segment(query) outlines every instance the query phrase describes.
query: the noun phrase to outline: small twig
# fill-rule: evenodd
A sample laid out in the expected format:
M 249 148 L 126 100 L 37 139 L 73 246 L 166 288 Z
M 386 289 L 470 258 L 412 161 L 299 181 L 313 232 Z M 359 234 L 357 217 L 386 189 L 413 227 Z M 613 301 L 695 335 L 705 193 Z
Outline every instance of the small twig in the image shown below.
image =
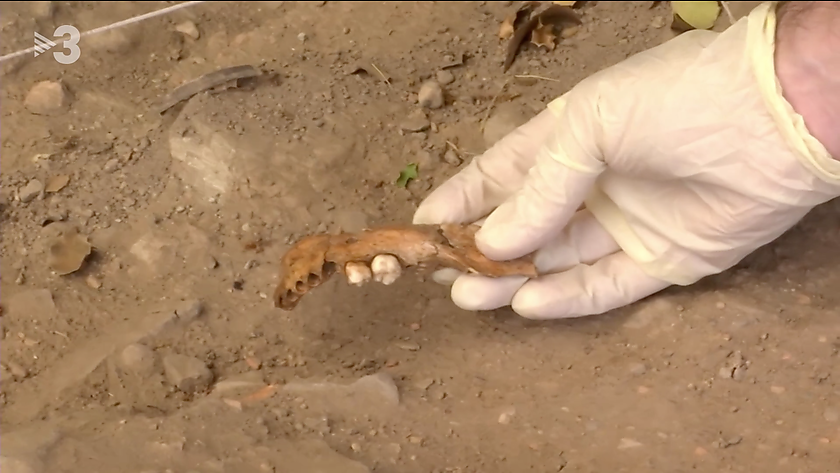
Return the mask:
M 454 151 L 461 157 L 466 156 L 475 156 L 479 154 L 480 153 L 475 153 L 463 150 L 462 150 L 456 145 L 450 141 L 446 139 L 445 143 Z
M 461 150 L 452 142 L 448 140 L 446 140 L 445 143 L 453 149 L 456 153 L 461 154 Z
M 68 340 L 69 342 L 69 336 L 61 332 L 57 331 L 52 331 L 52 333 L 60 336 Z
M 503 84 L 500 89 L 495 95 L 492 100 L 481 122 L 480 130 L 483 132 L 487 121 L 500 95 L 503 93 L 510 81 L 508 78 Z
M 514 75 L 515 78 L 524 79 L 536 79 L 549 81 L 556 82 L 561 82 L 560 80 L 546 77 L 543 76 L 526 74 L 527 75 Z
M 371 65 L 377 72 L 381 77 L 384 82 L 391 88 L 391 84 L 389 80 L 381 70 L 373 63 L 371 63 Z
M 736 21 L 733 14 L 732 13 L 727 1 L 720 1 L 721 6 L 728 18 L 731 27 Z

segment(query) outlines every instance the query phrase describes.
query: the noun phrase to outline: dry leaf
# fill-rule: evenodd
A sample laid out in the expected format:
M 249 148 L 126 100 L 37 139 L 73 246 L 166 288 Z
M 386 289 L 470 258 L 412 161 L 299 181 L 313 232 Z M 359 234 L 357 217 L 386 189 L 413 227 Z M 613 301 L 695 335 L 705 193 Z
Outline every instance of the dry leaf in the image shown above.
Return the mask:
M 512 36 L 517 28 L 521 23 L 521 22 L 527 18 L 540 3 L 541 2 L 523 2 L 515 11 L 507 16 L 502 23 L 499 33 L 499 38 L 504 40 Z
M 68 175 L 61 175 L 50 178 L 45 187 L 45 192 L 50 193 L 54 193 L 59 191 L 65 187 L 69 184 L 70 178 Z
M 506 57 L 503 66 L 503 71 L 507 71 L 512 64 L 521 45 L 530 34 L 531 36 L 535 29 L 543 25 L 553 24 L 556 22 L 569 22 L 579 25 L 583 23 L 575 12 L 569 7 L 560 5 L 550 4 L 547 8 L 543 8 L 533 12 L 528 20 L 521 25 L 517 27 L 512 37 L 509 42 Z M 552 39 L 551 43 L 555 43 Z M 552 45 L 549 49 L 553 49 Z
M 530 42 L 539 47 L 544 47 L 552 51 L 556 46 L 556 37 L 553 31 L 553 25 L 543 25 L 541 24 L 532 31 Z
M 92 253 L 92 246 L 85 237 L 73 230 L 62 233 L 50 246 L 48 263 L 51 269 L 60 275 L 66 275 L 74 272 L 80 269 L 85 260 Z
M 709 29 L 713 27 L 720 13 L 721 9 L 719 2 L 715 1 L 671 1 L 670 3 L 673 13 L 693 29 Z
M 518 12 L 515 12 L 506 17 L 502 23 L 498 34 L 500 39 L 504 40 L 508 38 L 513 35 L 515 30 L 514 25 Z

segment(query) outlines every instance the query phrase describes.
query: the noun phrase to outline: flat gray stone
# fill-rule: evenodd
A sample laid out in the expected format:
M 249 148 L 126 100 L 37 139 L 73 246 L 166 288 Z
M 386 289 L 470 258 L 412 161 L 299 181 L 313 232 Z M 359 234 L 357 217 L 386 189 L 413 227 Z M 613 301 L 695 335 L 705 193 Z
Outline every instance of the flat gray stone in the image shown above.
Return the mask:
M 193 357 L 177 354 L 165 356 L 163 362 L 164 371 L 167 381 L 181 391 L 187 393 L 193 393 L 203 391 L 209 387 L 213 380 L 213 374 L 203 362 Z

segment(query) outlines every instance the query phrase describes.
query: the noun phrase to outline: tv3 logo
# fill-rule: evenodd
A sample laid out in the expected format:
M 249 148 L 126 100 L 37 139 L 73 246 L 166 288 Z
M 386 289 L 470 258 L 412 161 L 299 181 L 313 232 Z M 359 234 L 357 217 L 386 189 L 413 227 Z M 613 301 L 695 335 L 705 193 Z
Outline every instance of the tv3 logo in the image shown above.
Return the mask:
M 70 52 L 54 52 L 53 56 L 58 63 L 66 65 L 75 63 L 81 55 L 81 51 L 78 45 L 81 36 L 78 29 L 69 25 L 61 25 L 54 31 L 53 36 L 57 38 L 70 36 L 62 42 L 62 47 Z M 56 42 L 36 32 L 34 34 L 35 50 L 34 54 L 36 57 L 52 48 L 57 46 Z

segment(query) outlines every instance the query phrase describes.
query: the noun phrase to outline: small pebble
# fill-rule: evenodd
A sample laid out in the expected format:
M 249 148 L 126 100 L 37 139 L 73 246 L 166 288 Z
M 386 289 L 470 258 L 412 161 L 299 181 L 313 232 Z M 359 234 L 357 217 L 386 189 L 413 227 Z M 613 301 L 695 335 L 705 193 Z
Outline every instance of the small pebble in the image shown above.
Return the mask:
M 742 440 L 742 436 L 735 436 L 728 439 L 721 439 L 716 443 L 719 448 L 726 448 L 740 444 Z
M 200 33 L 195 23 L 189 20 L 183 22 L 179 24 L 175 27 L 176 31 L 177 31 L 195 40 L 199 39 Z
M 431 124 L 425 114 L 420 110 L 416 110 L 410 114 L 400 122 L 400 129 L 407 132 L 420 132 L 428 130 L 430 128 Z
M 166 356 L 163 360 L 163 365 L 166 377 L 170 384 L 174 386 L 182 392 L 193 393 L 206 390 L 213 380 L 213 374 L 202 361 L 197 358 L 176 354 Z
M 106 162 L 102 168 L 104 172 L 108 173 L 112 173 L 118 169 L 119 165 L 120 164 L 118 159 L 116 158 L 112 158 Z
M 441 108 L 444 104 L 444 94 L 441 85 L 435 81 L 428 81 L 423 83 L 418 93 L 418 103 L 424 107 L 434 109 Z
M 218 261 L 211 255 L 207 255 L 203 260 L 203 269 L 208 270 L 208 271 L 214 269 L 219 266 L 218 265 Z
M 630 373 L 634 375 L 641 375 L 645 373 L 647 369 L 644 363 L 632 363 L 629 368 Z
M 297 39 L 301 42 L 305 42 L 308 38 L 306 34 L 302 32 L 297 35 Z
M 186 322 L 197 318 L 203 311 L 203 303 L 197 299 L 192 299 L 180 303 L 175 310 L 175 313 L 182 322 Z
M 515 408 L 511 408 L 501 413 L 498 419 L 498 423 L 502 424 L 503 425 L 509 425 L 512 420 L 513 415 L 515 414 Z
M 28 373 L 24 367 L 17 363 L 13 361 L 6 361 L 5 364 L 11 374 L 16 378 L 22 379 L 27 377 Z
M 626 438 L 622 438 L 619 443 L 618 448 L 620 450 L 624 450 L 634 448 L 638 448 L 644 445 L 634 439 Z
M 35 115 L 49 115 L 65 111 L 69 106 L 71 98 L 63 83 L 56 81 L 43 81 L 34 85 L 28 93 L 24 101 L 25 108 Z
M 424 171 L 430 168 L 437 160 L 428 151 L 422 150 L 416 154 L 414 161 L 418 165 L 420 170 Z
M 463 161 L 454 150 L 448 149 L 444 154 L 443 158 L 445 162 L 453 166 L 460 166 Z
M 442 85 L 446 85 L 450 84 L 455 81 L 454 75 L 450 71 L 446 70 L 441 70 L 436 73 L 436 78 L 438 82 Z
M 652 19 L 651 23 L 651 27 L 658 29 L 662 28 L 666 25 L 666 21 L 664 17 L 662 16 L 656 16 Z
M 18 190 L 18 196 L 21 202 L 28 203 L 40 196 L 44 194 L 44 185 L 41 181 L 37 179 L 33 179 L 24 186 Z
M 401 341 L 403 342 L 399 342 L 395 345 L 402 350 L 412 351 L 416 351 L 420 349 L 420 345 L 415 342 Z
M 123 367 L 144 375 L 149 375 L 155 371 L 156 360 L 155 353 L 149 348 L 141 344 L 134 343 L 125 347 L 120 354 L 119 361 Z
M 102 284 L 96 277 L 92 275 L 88 275 L 85 279 L 86 284 L 90 287 L 94 289 L 100 289 L 102 285 Z

